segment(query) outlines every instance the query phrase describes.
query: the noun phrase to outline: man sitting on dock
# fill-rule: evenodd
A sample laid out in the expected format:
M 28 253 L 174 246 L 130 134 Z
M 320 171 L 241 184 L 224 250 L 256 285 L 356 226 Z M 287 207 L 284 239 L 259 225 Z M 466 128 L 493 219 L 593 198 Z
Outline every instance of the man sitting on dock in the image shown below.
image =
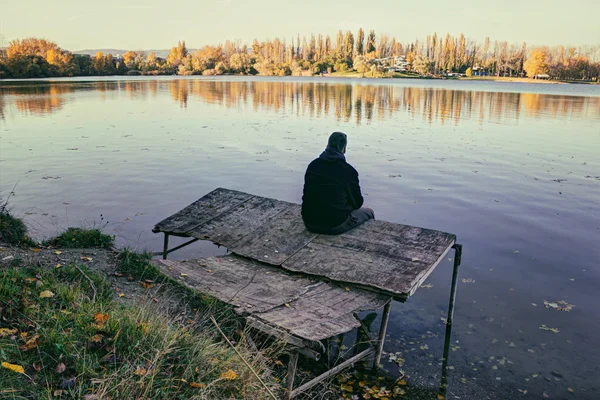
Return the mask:
M 358 173 L 351 165 L 347 163 L 345 157 L 347 142 L 347 135 L 341 132 L 333 132 L 329 138 L 327 147 L 323 153 L 309 164 L 306 173 L 302 201 L 302 215 L 305 226 L 311 232 L 334 235 L 343 233 L 375 217 L 372 209 L 363 206 L 363 199 L 359 184 Z

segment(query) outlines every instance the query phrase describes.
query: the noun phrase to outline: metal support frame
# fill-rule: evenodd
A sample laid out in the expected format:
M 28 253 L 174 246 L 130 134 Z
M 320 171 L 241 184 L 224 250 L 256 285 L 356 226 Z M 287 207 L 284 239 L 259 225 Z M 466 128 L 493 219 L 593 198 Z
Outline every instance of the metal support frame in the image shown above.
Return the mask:
M 445 398 L 447 389 L 447 383 L 448 379 L 447 374 L 448 358 L 451 339 L 451 334 L 453 319 L 455 304 L 457 284 L 458 274 L 459 267 L 461 263 L 462 253 L 462 244 L 456 244 L 452 247 L 455 249 L 455 253 L 451 289 L 447 319 L 442 364 L 442 373 L 439 394 Z
M 195 238 L 175 247 L 171 249 L 168 249 L 169 238 L 170 234 L 166 233 L 164 235 L 164 239 L 163 252 L 153 253 L 155 255 L 162 255 L 163 260 L 166 260 L 168 254 L 173 252 L 186 246 L 199 240 L 201 239 Z
M 382 319 L 378 336 L 376 353 L 373 362 L 373 370 L 377 369 L 380 363 L 383 350 L 389 317 L 391 309 L 391 305 L 393 300 L 394 299 L 390 298 L 384 307 L 382 315 Z

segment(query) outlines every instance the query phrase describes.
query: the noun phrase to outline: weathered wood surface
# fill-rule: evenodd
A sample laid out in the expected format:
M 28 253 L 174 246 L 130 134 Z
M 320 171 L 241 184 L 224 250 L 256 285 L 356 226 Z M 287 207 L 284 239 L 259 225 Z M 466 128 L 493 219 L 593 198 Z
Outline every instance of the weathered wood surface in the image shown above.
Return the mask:
M 294 204 L 283 212 L 272 218 L 242 239 L 232 245 L 229 249 L 233 252 L 240 255 L 258 260 L 273 265 L 280 265 L 294 254 L 307 245 L 311 241 L 318 235 L 308 231 L 304 226 L 300 212 L 302 206 Z
M 377 220 L 370 221 L 341 235 L 317 235 L 305 229 L 300 213 L 300 205 L 219 188 L 157 225 L 155 231 L 191 236 L 224 245 L 233 253 L 293 271 L 353 284 L 395 296 L 400 300 L 412 295 L 443 258 L 456 241 L 455 235 L 438 231 Z
M 317 340 L 323 339 L 343 333 L 360 326 L 360 322 L 354 317 L 353 312 L 377 309 L 383 305 L 388 299 L 372 292 L 350 288 L 343 288 L 322 282 L 324 284 L 314 287 L 287 306 L 281 306 L 257 315 L 263 320 L 288 330 L 301 337 Z
M 283 263 L 283 267 L 289 270 L 327 277 L 332 280 L 352 283 L 380 289 L 398 295 L 411 295 L 438 264 L 455 242 L 455 236 L 447 233 L 415 227 L 390 223 L 385 221 L 371 220 L 342 235 L 320 235 Z
M 153 232 L 163 232 L 175 235 L 187 235 L 194 228 L 207 222 L 225 212 L 237 206 L 250 199 L 255 196 L 246 193 L 222 188 L 218 188 L 209 193 L 180 211 L 167 218 L 155 225 Z
M 277 217 L 281 212 L 296 205 L 292 203 L 261 197 L 253 197 L 241 204 L 233 207 L 226 212 L 191 230 L 190 235 L 198 238 L 207 239 L 224 246 L 230 247 L 245 236 L 256 230 L 273 218 Z
M 251 315 L 258 320 L 283 329 L 297 337 L 312 341 L 316 341 L 346 332 L 361 325 L 352 313 L 368 309 L 378 309 L 389 299 L 375 293 L 359 289 L 350 289 L 292 274 L 279 268 L 270 266 L 233 255 L 188 261 L 154 260 L 155 265 L 159 266 L 164 273 L 183 282 L 186 286 L 215 297 L 235 307 L 235 311 L 244 315 Z

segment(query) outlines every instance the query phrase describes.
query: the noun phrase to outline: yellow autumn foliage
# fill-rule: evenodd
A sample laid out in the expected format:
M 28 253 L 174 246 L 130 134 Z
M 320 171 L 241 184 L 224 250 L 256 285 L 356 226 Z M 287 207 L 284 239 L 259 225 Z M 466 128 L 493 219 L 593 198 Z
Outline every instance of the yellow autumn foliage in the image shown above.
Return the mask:
M 231 369 L 225 372 L 220 375 L 220 378 L 227 380 L 234 380 L 237 378 L 237 374 L 232 370 Z
M 8 369 L 12 371 L 17 373 L 24 374 L 25 372 L 23 367 L 19 365 L 6 362 L 2 362 L 1 366 L 6 369 Z

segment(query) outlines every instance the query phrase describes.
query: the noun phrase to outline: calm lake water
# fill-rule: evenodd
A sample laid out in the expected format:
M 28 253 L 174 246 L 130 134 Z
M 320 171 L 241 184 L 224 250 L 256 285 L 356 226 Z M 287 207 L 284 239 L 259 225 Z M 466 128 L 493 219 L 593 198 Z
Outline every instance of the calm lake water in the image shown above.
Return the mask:
M 305 166 L 323 150 L 331 130 L 342 130 L 349 134 L 348 161 L 358 169 L 367 205 L 375 209 L 377 218 L 456 233 L 464 248 L 457 298 L 448 398 L 475 399 L 541 398 L 544 392 L 551 398 L 600 399 L 600 86 L 405 80 L 255 78 L 187 79 L 161 78 L 0 82 L 0 187 L 4 199 L 17 183 L 11 202 L 15 215 L 23 216 L 38 237 L 47 237 L 68 226 L 93 225 L 108 220 L 105 230 L 118 235 L 118 244 L 160 251 L 162 238 L 150 232 L 155 223 L 219 186 L 300 203 Z M 439 385 L 443 332 L 453 263 L 446 259 L 407 303 L 393 305 L 386 351 L 404 353 L 409 381 L 426 388 Z M 174 258 L 201 257 L 224 252 L 203 242 L 174 253 Z M 544 301 L 574 304 L 570 312 L 544 308 Z M 560 332 L 539 329 L 544 325 Z M 384 362 L 392 372 L 398 369 Z

